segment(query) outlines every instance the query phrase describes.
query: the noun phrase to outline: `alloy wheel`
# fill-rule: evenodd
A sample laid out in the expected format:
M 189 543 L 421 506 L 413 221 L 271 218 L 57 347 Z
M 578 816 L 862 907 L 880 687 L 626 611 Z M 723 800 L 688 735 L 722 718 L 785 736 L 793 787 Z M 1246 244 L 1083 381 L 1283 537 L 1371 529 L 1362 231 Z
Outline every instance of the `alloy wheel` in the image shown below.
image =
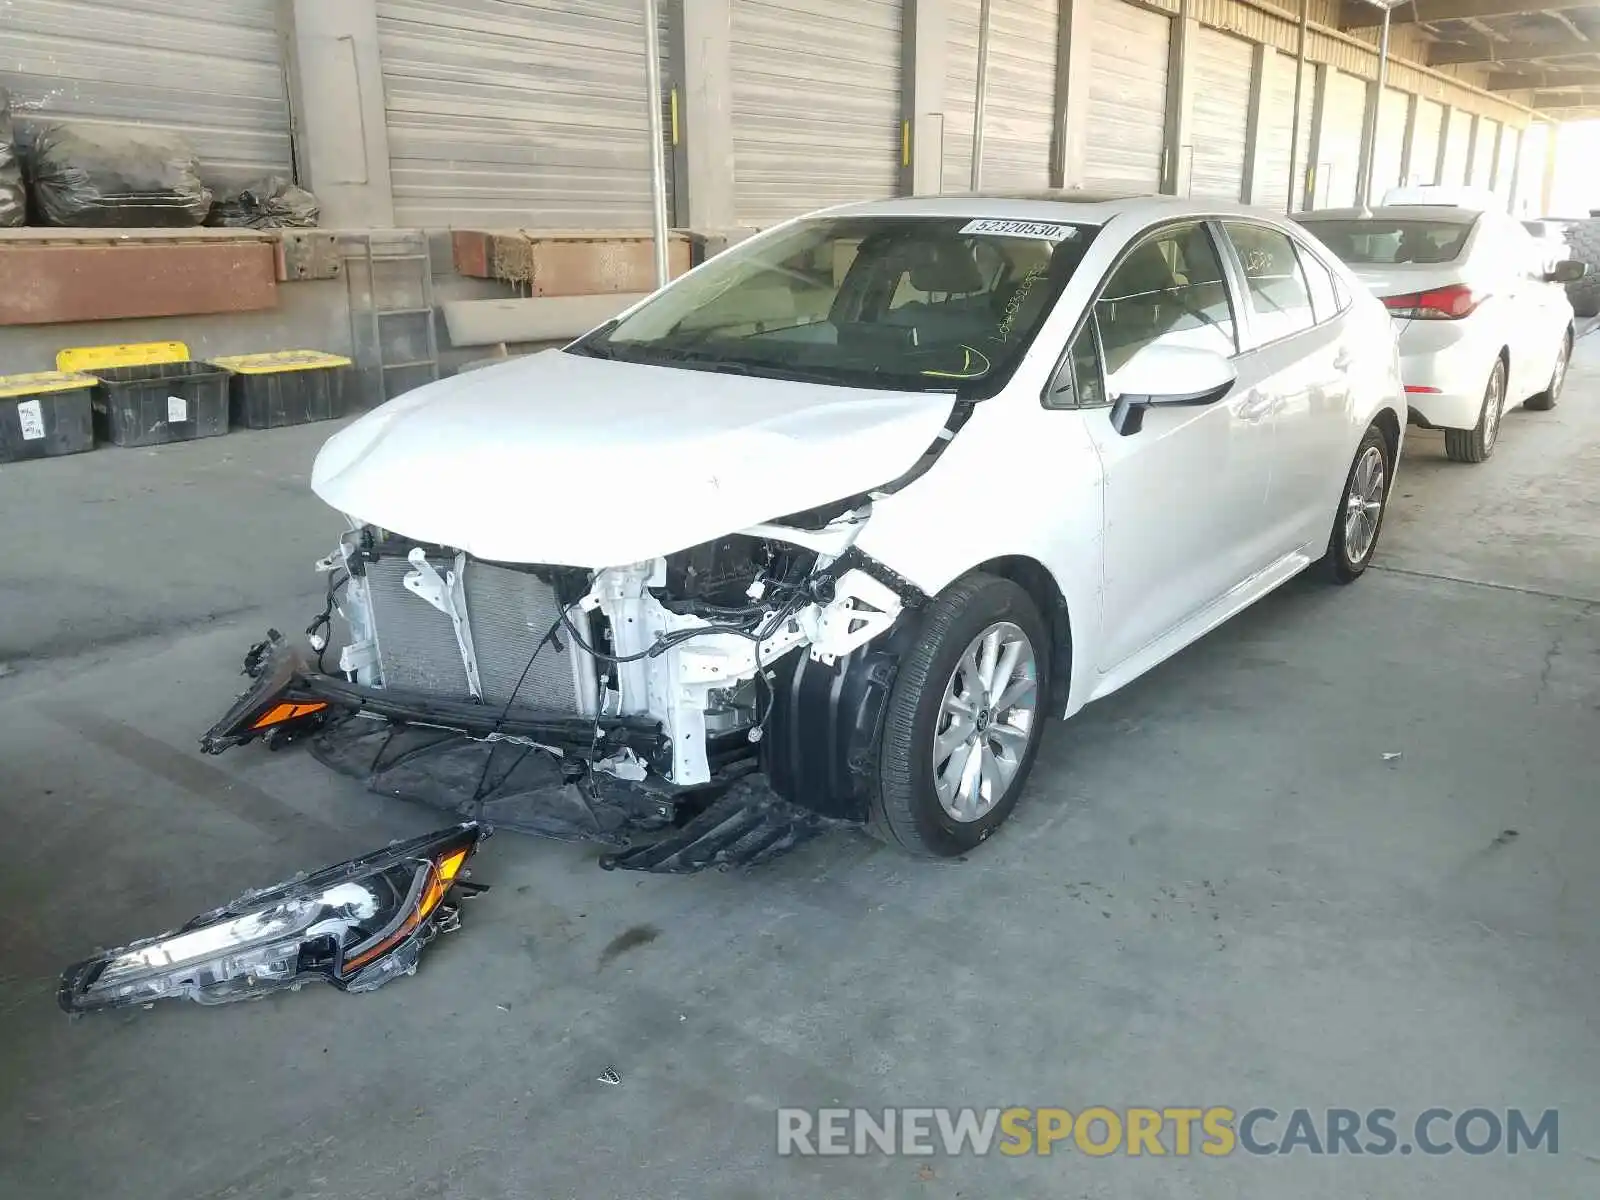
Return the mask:
M 980 821 L 1005 798 L 1027 754 L 1039 708 L 1038 666 L 1035 649 L 1024 630 L 1010 622 L 997 622 L 986 629 L 969 644 L 947 684 L 936 725 L 932 753 L 935 790 L 945 813 L 960 823 Z
M 1502 414 L 1504 394 L 1504 370 L 1498 366 L 1492 373 L 1485 396 L 1483 416 L 1483 442 L 1486 451 L 1494 446 L 1497 439 Z
M 1383 454 L 1377 446 L 1368 446 L 1359 459 L 1352 474 L 1345 506 L 1345 551 L 1353 566 L 1363 563 L 1372 550 L 1382 516 L 1385 494 L 1386 472 Z

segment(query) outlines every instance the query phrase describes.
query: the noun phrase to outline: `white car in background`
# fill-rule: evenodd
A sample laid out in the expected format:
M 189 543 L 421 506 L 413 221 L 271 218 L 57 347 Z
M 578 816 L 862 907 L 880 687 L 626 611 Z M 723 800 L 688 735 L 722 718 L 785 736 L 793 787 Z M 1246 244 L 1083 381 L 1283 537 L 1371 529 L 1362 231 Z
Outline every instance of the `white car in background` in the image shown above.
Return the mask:
M 1583 277 L 1587 267 L 1571 261 L 1554 261 L 1519 222 L 1505 213 L 1458 205 L 1394 203 L 1370 210 L 1321 210 L 1299 215 L 1298 222 L 1344 262 L 1390 311 L 1398 338 L 1406 396 L 1414 423 L 1444 430 L 1446 454 L 1454 461 L 1481 463 L 1493 454 L 1505 407 L 1521 403 L 1535 410 L 1552 409 L 1559 399 L 1574 341 L 1574 312 L 1562 285 Z
M 1405 413 L 1392 332 L 1385 309 L 1299 227 L 1260 213 L 1171 198 L 905 199 L 841 207 L 784 224 L 724 252 L 571 346 L 428 385 L 375 410 L 329 440 L 314 466 L 313 490 L 351 520 L 328 590 L 351 632 L 334 675 L 266 645 L 254 660 L 260 682 L 204 741 L 214 753 L 335 708 L 483 742 L 511 739 L 552 760 L 558 790 L 598 808 L 622 788 L 642 788 L 660 813 L 756 771 L 791 806 L 855 821 L 919 855 L 956 856 L 981 844 L 1013 811 L 1047 722 L 1109 695 L 1315 563 L 1339 583 L 1361 576 L 1373 556 L 1403 439 Z M 486 804 L 487 766 L 449 803 Z M 427 756 L 409 755 L 404 768 L 413 784 Z M 371 720 L 345 724 L 369 739 Z

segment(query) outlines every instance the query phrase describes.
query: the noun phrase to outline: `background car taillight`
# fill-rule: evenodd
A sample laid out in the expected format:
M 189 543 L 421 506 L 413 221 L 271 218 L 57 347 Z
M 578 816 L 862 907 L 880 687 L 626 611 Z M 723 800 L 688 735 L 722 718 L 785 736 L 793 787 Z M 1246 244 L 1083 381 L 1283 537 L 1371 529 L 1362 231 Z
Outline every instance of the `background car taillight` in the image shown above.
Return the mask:
M 1486 298 L 1465 285 L 1452 285 L 1444 288 L 1384 298 L 1383 302 L 1393 316 L 1415 319 L 1458 319 L 1470 314 Z

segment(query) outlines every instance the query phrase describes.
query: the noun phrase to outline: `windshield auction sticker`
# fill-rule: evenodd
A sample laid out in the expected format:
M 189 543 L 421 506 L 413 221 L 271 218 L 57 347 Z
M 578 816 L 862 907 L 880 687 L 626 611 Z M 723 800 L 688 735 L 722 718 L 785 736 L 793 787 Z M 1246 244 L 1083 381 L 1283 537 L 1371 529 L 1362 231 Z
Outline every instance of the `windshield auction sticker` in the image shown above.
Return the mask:
M 1076 238 L 1079 234 L 1075 227 L 1063 224 L 994 219 L 978 219 L 972 221 L 961 230 L 961 234 L 982 234 L 1036 239 L 1056 243 Z

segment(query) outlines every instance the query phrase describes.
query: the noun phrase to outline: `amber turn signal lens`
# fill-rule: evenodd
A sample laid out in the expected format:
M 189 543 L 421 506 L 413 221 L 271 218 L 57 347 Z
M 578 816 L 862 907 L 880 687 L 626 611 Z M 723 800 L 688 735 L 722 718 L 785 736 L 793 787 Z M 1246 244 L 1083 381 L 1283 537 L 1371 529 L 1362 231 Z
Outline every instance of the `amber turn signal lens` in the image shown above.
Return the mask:
M 259 719 L 252 727 L 252 731 L 260 731 L 324 711 L 330 706 L 324 702 L 310 702 L 308 703 L 280 703 Z

